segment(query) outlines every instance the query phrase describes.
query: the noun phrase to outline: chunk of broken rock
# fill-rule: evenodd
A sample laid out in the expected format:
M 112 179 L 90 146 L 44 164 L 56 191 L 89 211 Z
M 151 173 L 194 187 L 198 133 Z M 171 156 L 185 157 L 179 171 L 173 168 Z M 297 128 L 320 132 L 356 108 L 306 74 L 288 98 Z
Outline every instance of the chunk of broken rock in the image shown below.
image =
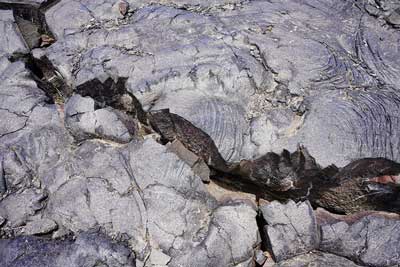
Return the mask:
M 232 189 L 225 185 L 223 185 L 214 180 L 211 180 L 206 186 L 208 192 L 216 199 L 221 203 L 239 200 L 243 200 L 249 203 L 251 203 L 255 207 L 257 206 L 257 202 L 256 195 Z
M 290 199 L 285 205 L 277 201 L 273 201 L 266 205 L 260 207 L 263 217 L 267 224 L 264 229 L 264 230 L 270 241 L 272 254 L 277 262 L 289 259 L 295 256 L 306 253 L 319 247 L 320 237 L 318 232 L 316 219 L 311 206 L 308 201 L 296 203 Z
M 35 220 L 27 223 L 23 229 L 23 233 L 26 235 L 30 235 L 45 234 L 49 233 L 57 229 L 57 225 L 53 220 L 45 218 L 37 220 Z
M 167 141 L 172 142 L 175 140 L 179 140 L 186 148 L 204 160 L 205 163 L 215 169 L 222 171 L 228 171 L 227 165 L 218 150 L 214 142 L 209 135 L 182 117 L 174 113 L 170 113 L 169 109 L 164 109 L 162 110 L 152 111 L 149 116 L 150 122 L 154 129 Z
M 351 267 L 355 267 L 360 266 L 349 260 L 345 258 L 337 256 L 333 254 L 317 252 L 313 252 L 311 253 L 303 254 L 281 262 L 271 266 L 272 265 L 262 266 L 265 267 L 297 267 L 310 266 L 333 267 L 344 267 L 342 266 Z
M 162 265 L 167 265 L 171 259 L 171 257 L 170 257 L 164 253 L 160 250 L 156 249 L 152 249 L 150 256 L 150 258 L 149 258 L 152 265 L 157 265 L 155 266 Z
M 66 127 L 75 138 L 80 141 L 90 138 L 100 138 L 114 141 L 116 142 L 127 143 L 133 139 L 135 126 L 129 127 L 130 123 L 121 116 L 114 109 L 110 107 L 99 109 L 95 109 L 95 101 L 89 97 L 83 97 L 78 94 L 74 94 L 67 102 L 65 106 L 65 119 Z
M 318 209 L 316 213 L 321 229 L 321 239 L 320 250 L 347 258 L 366 266 L 393 266 L 400 263 L 400 256 L 398 252 L 400 240 L 400 215 L 391 213 L 372 211 L 343 216 L 331 214 L 323 209 Z
M 210 182 L 210 171 L 206 163 L 200 158 L 192 152 L 185 147 L 179 140 L 175 140 L 171 143 L 168 143 L 167 146 L 168 150 L 174 153 L 182 160 L 190 166 L 195 174 L 199 176 L 203 182 Z

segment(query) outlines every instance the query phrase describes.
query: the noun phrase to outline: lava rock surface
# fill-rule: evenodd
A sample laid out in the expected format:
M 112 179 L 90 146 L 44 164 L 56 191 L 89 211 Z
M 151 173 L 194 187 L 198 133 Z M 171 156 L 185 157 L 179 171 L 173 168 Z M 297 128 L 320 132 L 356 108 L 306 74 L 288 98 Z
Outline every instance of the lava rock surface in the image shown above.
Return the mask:
M 400 218 L 400 123 L 398 116 L 400 109 L 400 3 L 393 0 L 287 0 L 277 1 L 255 0 L 136 0 L 0 0 L 0 266 L 173 266 L 219 267 L 224 266 L 399 266 Z

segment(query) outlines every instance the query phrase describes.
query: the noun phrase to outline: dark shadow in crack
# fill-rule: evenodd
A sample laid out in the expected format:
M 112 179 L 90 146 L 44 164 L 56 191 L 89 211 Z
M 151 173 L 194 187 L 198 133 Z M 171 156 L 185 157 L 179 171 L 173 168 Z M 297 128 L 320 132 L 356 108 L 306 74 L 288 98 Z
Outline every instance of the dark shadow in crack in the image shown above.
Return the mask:
M 15 21 L 26 43 L 30 49 L 41 47 L 45 47 L 50 45 L 55 42 L 55 38 L 47 25 L 44 12 L 51 6 L 57 3 L 60 0 L 45 1 L 41 5 L 37 4 L 19 3 L 15 3 L 10 1 L 0 2 L 0 9 L 12 9 Z
M 127 78 L 119 77 L 115 82 L 112 78 L 108 78 L 103 82 L 97 79 L 93 79 L 78 86 L 74 91 L 75 93 L 79 94 L 84 97 L 88 96 L 95 100 L 95 109 L 99 109 L 107 107 L 111 107 L 118 110 L 126 112 L 129 116 L 137 117 L 140 122 L 147 125 L 147 116 L 142 107 L 140 103 L 134 95 L 127 91 L 125 84 L 126 84 Z
M 45 11 L 52 6 L 58 3 L 61 0 L 49 0 L 41 3 L 42 4 L 28 3 L 19 3 L 12 1 L 0 1 L 0 9 L 8 9 L 13 11 L 15 21 L 27 46 L 31 49 L 49 46 L 56 41 L 54 36 L 48 26 L 45 17 Z M 47 103 L 51 104 L 58 103 L 63 103 L 72 93 L 72 89 L 69 87 L 60 73 L 53 65 L 48 58 L 44 56 L 39 59 L 34 58 L 31 53 L 27 54 L 15 54 L 10 57 L 10 61 L 23 61 L 26 67 L 31 73 L 33 78 L 38 85 L 38 87 L 44 91 L 49 98 Z

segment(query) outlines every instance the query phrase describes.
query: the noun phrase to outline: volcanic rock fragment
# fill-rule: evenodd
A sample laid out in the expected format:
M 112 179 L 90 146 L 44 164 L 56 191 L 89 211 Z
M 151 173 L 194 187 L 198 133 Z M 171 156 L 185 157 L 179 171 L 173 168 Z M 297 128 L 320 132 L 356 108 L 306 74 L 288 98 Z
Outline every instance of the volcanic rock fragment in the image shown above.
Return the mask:
M 116 267 L 129 266 L 135 267 L 134 256 L 128 247 L 123 244 L 119 244 L 99 233 L 82 233 L 77 236 L 75 240 L 70 239 L 62 240 L 52 240 L 41 238 L 28 236 L 9 239 L 0 240 L 0 263 L 4 266 L 22 267 L 25 266 L 37 267 L 44 266 L 55 266 L 59 267 L 66 266 L 114 266 Z
M 400 8 L 396 8 L 391 14 L 385 18 L 386 21 L 396 27 L 400 27 Z
M 285 205 L 275 201 L 260 207 L 263 217 L 267 224 L 264 229 L 265 233 L 268 237 L 271 245 L 271 250 L 276 261 L 279 262 L 301 254 L 303 254 L 318 248 L 320 240 L 320 237 L 317 228 L 317 222 L 309 201 L 296 203 L 290 199 Z
M 25 42 L 14 20 L 13 13 L 11 10 L 0 10 L 0 56 L 7 55 L 11 55 L 14 53 L 27 53 L 28 49 Z
M 125 16 L 127 14 L 129 7 L 129 3 L 123 0 L 119 2 L 118 5 L 119 11 L 122 16 Z
M 24 227 L 23 230 L 23 234 L 26 235 L 34 235 L 47 234 L 57 229 L 57 225 L 53 220 L 44 218 L 42 219 L 37 219 L 27 223 Z
M 400 190 L 399 184 L 400 164 L 387 159 L 377 158 L 367 158 L 354 161 L 346 166 L 333 176 L 330 181 L 324 184 L 320 184 L 321 187 L 313 191 L 313 197 L 320 206 L 343 213 L 350 213 L 365 210 L 398 210 L 399 208 L 397 201 Z
M 336 267 L 344 267 L 342 266 L 355 267 L 361 266 L 363 265 L 358 265 L 351 261 L 343 257 L 338 256 L 334 254 L 326 253 L 322 253 L 318 251 L 314 251 L 309 253 L 297 256 L 287 260 L 281 262 L 271 266 L 272 265 L 264 266 L 265 267 L 303 267 L 307 266 Z
M 43 192 L 37 192 L 32 189 L 25 189 L 20 192 L 9 195 L 0 201 L 0 216 L 7 220 L 7 226 L 12 227 L 10 228 L 17 227 L 23 225 L 27 221 L 29 217 L 34 215 L 37 211 L 41 210 L 44 206 L 43 200 L 47 197 Z
M 217 170 L 223 171 L 227 171 L 228 167 L 225 161 L 220 154 L 214 142 L 209 135 L 204 132 L 185 119 L 175 114 L 169 112 L 169 110 L 160 110 L 150 112 L 150 123 L 159 134 L 167 141 L 172 142 L 176 139 L 180 141 L 186 148 L 204 160 L 208 165 Z
M 288 191 L 297 187 L 297 183 L 303 183 L 302 179 L 305 180 L 318 174 L 322 173 L 319 167 L 316 163 L 313 157 L 310 156 L 305 148 L 299 147 L 297 151 L 293 153 L 289 153 L 286 149 L 279 155 L 273 152 L 270 152 L 263 156 L 254 160 L 241 160 L 238 173 L 247 178 L 254 183 L 259 185 L 264 186 L 273 191 Z
M 83 97 L 77 94 L 69 99 L 65 106 L 65 121 L 66 125 L 75 138 L 79 141 L 89 138 L 98 137 L 120 142 L 126 143 L 132 140 L 137 131 L 136 122 L 127 116 L 123 116 L 123 113 L 117 113 L 110 107 L 95 110 L 95 101 L 89 97 Z
M 192 168 L 193 172 L 201 178 L 203 182 L 210 182 L 210 171 L 204 160 L 200 158 L 193 153 L 187 149 L 185 147 L 180 141 L 176 140 L 175 140 L 171 143 L 167 144 L 168 149 L 172 151 L 174 153 L 181 159 L 187 163 Z
M 400 236 L 400 218 L 398 214 L 387 213 L 383 212 L 362 212 L 351 215 L 341 216 L 332 214 L 320 209 L 315 213 L 319 222 L 321 230 L 321 237 L 320 250 L 348 258 L 364 266 L 393 266 L 400 263 L 400 258 L 398 252 Z

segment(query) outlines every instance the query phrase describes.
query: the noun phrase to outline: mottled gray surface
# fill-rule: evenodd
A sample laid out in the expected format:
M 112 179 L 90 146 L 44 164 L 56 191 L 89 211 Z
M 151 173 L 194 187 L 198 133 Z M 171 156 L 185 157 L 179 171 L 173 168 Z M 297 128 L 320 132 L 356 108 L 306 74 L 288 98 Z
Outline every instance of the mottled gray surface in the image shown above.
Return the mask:
M 0 49 L 0 55 L 1 57 L 5 55 L 8 56 L 12 55 L 14 53 L 25 53 L 29 52 L 28 48 L 27 48 L 24 40 L 14 20 L 13 13 L 11 10 L 0 10 L 0 40 L 1 44 Z
M 399 255 L 400 223 L 399 218 L 395 219 L 385 218 L 384 216 L 372 214 L 361 218 L 355 221 L 349 222 L 344 220 L 326 224 L 321 226 L 321 250 L 339 255 L 368 266 L 392 266 L 400 263 L 400 259 Z
M 51 240 L 32 237 L 21 237 L 11 240 L 0 240 L 0 258 L 3 266 L 13 267 L 26 266 L 113 266 L 117 267 L 128 266 L 136 266 L 134 262 L 134 256 L 128 247 L 121 244 L 117 244 L 99 233 L 82 233 L 74 240 Z
M 308 266 L 329 267 L 343 267 L 341 266 L 355 267 L 360 266 L 349 260 L 345 258 L 337 256 L 333 254 L 317 252 L 309 252 L 311 253 L 301 255 L 288 260 L 286 260 L 277 264 L 273 265 L 273 267 L 304 267 Z
M 375 4 L 359 1 L 301 1 L 289 0 L 276 2 L 264 1 L 220 1 L 203 2 L 191 1 L 131 2 L 129 14 L 122 18 L 114 1 L 63 1 L 46 11 L 46 20 L 59 41 L 44 52 L 71 85 L 77 86 L 95 78 L 102 80 L 107 78 L 126 77 L 128 89 L 140 100 L 146 109 L 169 108 L 205 131 L 213 138 L 225 159 L 234 160 L 259 156 L 271 150 L 278 152 L 284 147 L 294 151 L 298 143 L 304 144 L 322 165 L 336 164 L 342 167 L 356 157 L 383 156 L 398 161 L 399 144 L 395 129 L 399 129 L 397 117 L 399 98 L 397 94 L 399 75 L 397 49 L 400 33 L 386 22 L 387 18 L 394 16 L 396 4 L 384 3 Z M 376 5 L 381 15 L 371 15 L 365 10 Z M 74 12 L 76 19 L 68 19 Z M 285 128 L 275 126 L 287 123 Z M 368 105 L 367 111 L 362 105 Z
M 271 244 L 271 248 L 273 255 L 277 262 L 291 258 L 298 255 L 306 253 L 314 249 L 318 248 L 320 239 L 317 227 L 316 219 L 309 201 L 296 203 L 291 200 L 288 203 L 282 204 L 277 201 L 274 201 L 266 205 L 260 206 L 260 210 L 267 225 L 264 228 L 265 233 L 268 237 Z
M 214 172 L 203 165 L 201 170 L 195 168 L 194 161 L 168 147 L 144 120 L 139 121 L 108 94 L 121 89 L 119 100 L 131 93 L 139 100 L 146 112 L 166 108 L 191 122 L 210 136 L 224 159 L 230 163 L 260 157 L 270 151 L 281 152 L 284 147 L 292 152 L 302 143 L 321 166 L 335 164 L 340 167 L 359 157 L 384 157 L 399 161 L 399 84 L 400 4 L 393 0 L 356 1 L 326 0 L 242 1 L 238 0 L 158 0 L 154 1 L 86 0 L 68 1 L 0 0 L 0 238 L 0 266 L 255 266 L 255 251 L 271 250 L 278 266 L 353 266 L 359 265 L 385 266 L 398 265 L 399 219 L 367 215 L 350 222 L 341 220 L 318 226 L 309 202 L 271 203 L 258 207 L 252 202 L 231 195 L 228 201 L 213 198 L 204 184 Z M 260 211 L 266 223 L 265 232 L 268 240 L 261 245 L 260 232 L 263 228 Z M 56 38 L 55 44 L 43 42 L 43 32 Z M 100 100 L 90 93 L 101 92 Z M 95 229 L 102 233 L 83 233 Z M 25 32 L 30 28 L 37 32 Z
M 78 94 L 71 97 L 65 105 L 65 125 L 70 130 L 72 135 L 78 140 L 82 140 L 90 138 L 101 138 L 124 143 L 127 143 L 134 138 L 124 123 L 119 118 L 112 108 L 95 109 L 95 101 L 89 97 L 83 97 Z

